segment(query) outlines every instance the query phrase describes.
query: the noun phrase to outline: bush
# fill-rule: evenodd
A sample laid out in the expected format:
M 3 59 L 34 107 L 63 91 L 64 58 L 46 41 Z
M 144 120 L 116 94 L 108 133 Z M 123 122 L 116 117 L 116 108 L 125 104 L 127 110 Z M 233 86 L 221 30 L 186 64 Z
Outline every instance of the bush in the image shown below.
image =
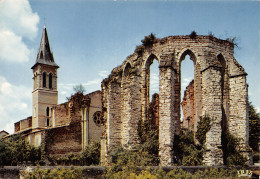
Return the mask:
M 87 146 L 85 150 L 82 154 L 82 160 L 84 165 L 99 165 L 100 161 L 100 151 L 101 153 L 100 149 L 101 149 L 100 141 L 93 141 L 91 142 L 90 142 L 88 146 Z
M 239 146 L 239 139 L 238 139 L 234 136 L 228 133 L 223 133 L 222 136 L 222 142 L 224 158 L 224 164 L 229 165 L 245 165 L 247 160 L 241 153 L 237 150 Z
M 211 124 L 211 120 L 209 116 L 203 116 L 205 117 L 200 117 L 200 121 L 198 123 L 196 135 L 196 138 L 199 142 L 202 147 L 205 143 L 206 139 L 206 134 L 210 129 L 211 127 L 210 122 Z
M 156 40 L 156 36 L 152 33 L 148 36 L 144 36 L 146 37 L 142 40 L 141 39 L 142 44 L 146 47 L 152 46 L 154 44 Z
M 193 136 L 193 132 L 189 131 L 185 132 L 186 131 L 181 131 L 180 135 L 175 135 L 174 144 L 174 152 L 176 161 L 174 162 L 178 164 L 178 165 L 193 166 L 201 165 L 202 163 L 202 154 L 203 150 L 202 150 L 201 146 L 195 144 Z
M 25 140 L 22 136 L 18 135 L 16 135 L 2 141 L 0 141 L 0 165 L 16 165 L 30 162 L 33 164 L 38 163 L 43 159 L 43 155 L 44 153 L 41 148 L 42 147 L 35 147 L 31 145 L 27 142 Z
M 196 31 L 192 31 L 190 35 L 189 34 L 190 38 L 194 39 L 195 37 L 196 39 L 197 34 Z
M 48 179 L 61 178 L 67 178 L 74 179 L 83 178 L 83 174 L 82 169 L 76 169 L 70 168 L 72 169 L 64 169 L 58 168 L 53 170 L 47 169 L 40 169 L 38 168 L 33 171 L 34 172 L 26 173 L 25 174 L 25 179 L 33 179 L 44 178 Z

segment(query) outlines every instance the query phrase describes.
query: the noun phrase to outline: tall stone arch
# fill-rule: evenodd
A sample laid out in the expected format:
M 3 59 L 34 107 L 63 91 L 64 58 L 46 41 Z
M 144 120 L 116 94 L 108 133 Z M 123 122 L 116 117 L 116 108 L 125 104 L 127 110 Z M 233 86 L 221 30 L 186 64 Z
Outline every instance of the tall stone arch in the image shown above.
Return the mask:
M 103 103 L 103 116 L 105 120 L 105 127 L 102 145 L 103 153 L 103 164 L 109 164 L 109 158 L 112 151 L 121 146 L 125 149 L 131 150 L 136 149 L 140 142 L 137 129 L 139 120 L 147 120 L 148 107 L 149 103 L 149 68 L 153 60 L 158 60 L 159 64 L 159 146 L 160 165 L 164 166 L 173 165 L 173 149 L 174 136 L 180 132 L 180 70 L 181 62 L 188 54 L 194 63 L 195 117 L 195 122 L 194 129 L 196 132 L 197 124 L 201 116 L 207 115 L 212 118 L 211 129 L 207 134 L 206 143 L 206 152 L 203 160 L 205 165 L 223 165 L 223 156 L 221 140 L 221 135 L 223 131 L 228 131 L 242 139 L 240 143 L 245 156 L 249 157 L 248 142 L 248 120 L 246 72 L 238 63 L 233 56 L 234 45 L 230 42 L 218 39 L 211 36 L 198 36 L 194 37 L 186 36 L 171 36 L 160 39 L 156 39 L 153 44 L 145 47 L 142 53 L 136 52 L 126 58 L 122 65 L 114 68 L 108 78 L 104 79 L 102 83 Z

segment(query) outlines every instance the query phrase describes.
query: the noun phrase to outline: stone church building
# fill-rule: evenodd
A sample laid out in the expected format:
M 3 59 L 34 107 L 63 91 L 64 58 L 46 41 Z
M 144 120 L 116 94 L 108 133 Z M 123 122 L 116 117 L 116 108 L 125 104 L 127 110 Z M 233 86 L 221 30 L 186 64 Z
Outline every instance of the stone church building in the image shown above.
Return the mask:
M 17 122 L 14 124 L 15 130 L 15 134 L 22 134 L 31 145 L 38 146 L 44 143 L 47 154 L 60 155 L 71 153 L 78 153 L 83 151 L 90 141 L 95 140 L 99 140 L 102 134 L 103 122 L 102 124 L 101 113 L 102 106 L 101 99 L 101 91 L 96 91 L 86 95 L 79 93 L 72 95 L 68 101 L 62 104 L 58 104 L 58 90 L 57 81 L 58 75 L 57 71 L 59 67 L 56 63 L 50 48 L 46 27 L 44 27 L 40 46 L 35 64 L 31 68 L 33 71 L 33 81 L 32 104 L 32 116 L 26 118 Z

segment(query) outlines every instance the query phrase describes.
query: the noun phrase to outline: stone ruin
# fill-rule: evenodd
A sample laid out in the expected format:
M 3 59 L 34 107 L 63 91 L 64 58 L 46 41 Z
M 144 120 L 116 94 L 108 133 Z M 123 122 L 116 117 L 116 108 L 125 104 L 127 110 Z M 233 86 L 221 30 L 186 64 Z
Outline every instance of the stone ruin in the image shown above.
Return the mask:
M 173 164 L 173 149 L 174 135 L 180 133 L 180 107 L 181 101 L 180 97 L 181 85 L 181 63 L 188 54 L 194 65 L 193 99 L 192 104 L 181 104 L 185 106 L 190 105 L 193 111 L 188 115 L 191 115 L 193 124 L 193 130 L 196 131 L 198 122 L 201 116 L 207 115 L 212 119 L 210 131 L 206 135 L 206 151 L 203 157 L 203 163 L 208 166 L 219 165 L 223 165 L 223 154 L 221 140 L 222 131 L 226 131 L 240 139 L 239 146 L 240 152 L 250 161 L 250 149 L 248 143 L 249 138 L 248 117 L 248 86 L 246 82 L 246 78 L 247 74 L 243 68 L 236 60 L 233 55 L 234 51 L 234 44 L 230 41 L 218 39 L 212 36 L 196 36 L 189 35 L 185 36 L 171 36 L 160 39 L 155 39 L 152 43 L 141 46 L 119 66 L 113 69 L 109 77 L 103 80 L 102 85 L 102 94 L 103 116 L 105 121 L 103 138 L 101 142 L 101 161 L 103 165 L 109 165 L 110 161 L 110 153 L 121 145 L 125 149 L 134 150 L 139 145 L 140 141 L 137 130 L 139 120 L 146 121 L 149 115 L 148 112 L 152 105 L 149 101 L 150 67 L 154 60 L 157 60 L 159 64 L 159 95 L 157 98 L 159 105 L 153 107 L 160 111 L 155 114 L 159 128 L 159 153 L 161 166 L 168 166 Z

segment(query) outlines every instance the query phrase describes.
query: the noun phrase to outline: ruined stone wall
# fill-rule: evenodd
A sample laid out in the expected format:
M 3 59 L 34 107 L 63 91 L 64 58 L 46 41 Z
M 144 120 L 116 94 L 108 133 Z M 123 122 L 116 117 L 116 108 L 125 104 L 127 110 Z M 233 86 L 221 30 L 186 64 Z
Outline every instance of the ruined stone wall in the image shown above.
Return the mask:
M 106 120 L 105 127 L 104 141 L 106 154 L 107 158 L 111 149 L 121 145 L 126 149 L 133 149 L 138 145 L 137 126 L 139 120 L 146 120 L 149 115 L 149 96 L 150 66 L 154 60 L 158 60 L 160 73 L 159 112 L 159 153 L 161 160 L 161 165 L 172 165 L 174 134 L 179 134 L 180 130 L 180 85 L 181 63 L 188 54 L 194 63 L 194 131 L 197 131 L 197 124 L 201 116 L 208 115 L 213 119 L 211 129 L 207 135 L 206 146 L 207 153 L 204 157 L 204 161 L 206 165 L 220 165 L 223 163 L 221 146 L 221 135 L 223 131 L 239 131 L 242 138 L 247 139 L 248 126 L 247 105 L 247 88 L 245 76 L 241 77 L 236 77 L 246 74 L 243 69 L 233 57 L 233 44 L 227 41 L 218 39 L 211 36 L 172 36 L 161 39 L 156 39 L 153 43 L 143 47 L 143 50 L 140 50 L 127 57 L 123 63 L 112 71 L 109 77 L 102 82 L 103 111 L 104 119 Z M 238 102 L 240 110 L 234 106 L 234 101 Z M 225 120 L 225 126 L 220 125 Z M 237 89 L 241 94 L 235 92 Z M 246 146 L 248 142 L 244 140 Z M 239 128 L 234 126 L 242 126 Z M 121 137 L 119 134 L 121 130 Z
M 53 128 L 45 130 L 45 132 L 44 141 L 46 146 L 45 151 L 47 154 L 58 155 L 73 153 L 77 153 L 82 151 L 81 140 L 81 127 L 80 122 L 79 124 L 75 124 L 68 126 Z
M 158 129 L 159 127 L 159 94 L 156 93 L 152 95 L 152 101 L 150 102 L 149 109 L 149 117 L 151 120 L 151 125 L 153 129 Z
M 67 103 L 63 103 L 65 104 L 61 104 L 53 107 L 52 109 L 53 109 L 52 122 L 52 126 L 55 127 L 67 125 L 69 125 L 70 121 L 69 110 L 69 104 Z
M 185 92 L 184 90 L 184 95 L 182 103 L 181 102 L 183 113 L 183 128 L 189 129 L 190 130 L 194 130 L 194 117 L 195 113 L 194 96 L 194 80 L 192 80 L 186 88 Z

